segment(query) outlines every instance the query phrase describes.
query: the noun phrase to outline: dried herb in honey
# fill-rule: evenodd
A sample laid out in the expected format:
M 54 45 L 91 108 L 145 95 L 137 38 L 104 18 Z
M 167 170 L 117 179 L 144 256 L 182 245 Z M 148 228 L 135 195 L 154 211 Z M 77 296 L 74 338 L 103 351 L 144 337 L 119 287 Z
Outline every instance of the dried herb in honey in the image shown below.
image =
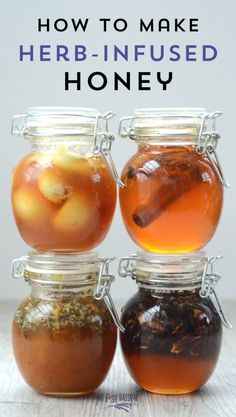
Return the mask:
M 184 291 L 180 292 L 162 293 L 160 297 L 153 296 L 149 290 L 142 289 L 138 295 L 134 296 L 130 302 L 125 308 L 122 314 L 122 323 L 127 331 L 121 335 L 122 347 L 127 354 L 151 355 L 153 354 L 157 355 L 191 357 L 203 359 L 214 357 L 219 351 L 221 340 L 221 325 L 219 316 L 210 300 L 202 300 L 199 295 L 199 290 L 191 292 Z
M 82 294 L 78 295 L 73 294 L 70 298 L 70 295 L 59 300 L 47 300 L 41 299 L 31 296 L 25 299 L 19 307 L 15 315 L 14 321 L 20 328 L 25 335 L 26 335 L 28 331 L 34 331 L 40 328 L 46 328 L 52 331 L 57 331 L 61 329 L 76 327 L 79 328 L 85 327 L 91 331 L 104 332 L 114 325 L 108 311 L 102 301 L 94 303 L 94 297 Z

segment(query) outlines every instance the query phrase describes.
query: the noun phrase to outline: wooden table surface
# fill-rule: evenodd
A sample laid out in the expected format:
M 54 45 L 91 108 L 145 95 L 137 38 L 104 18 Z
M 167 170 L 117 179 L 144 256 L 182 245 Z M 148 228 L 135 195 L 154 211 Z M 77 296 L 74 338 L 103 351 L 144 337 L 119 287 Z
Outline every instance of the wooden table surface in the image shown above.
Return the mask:
M 112 367 L 104 384 L 93 394 L 75 399 L 60 399 L 43 396 L 36 393 L 27 386 L 19 374 L 14 361 L 11 345 L 10 327 L 13 314 L 16 306 L 16 302 L 1 302 L 0 309 L 0 417 L 109 417 L 122 417 L 126 415 L 133 417 L 216 417 L 236 417 L 236 309 L 236 302 L 225 302 L 224 307 L 234 326 L 234 330 L 224 330 L 224 341 L 219 362 L 214 374 L 206 385 L 196 393 L 178 396 L 165 396 L 152 394 L 142 391 L 130 378 L 124 366 L 119 348 Z

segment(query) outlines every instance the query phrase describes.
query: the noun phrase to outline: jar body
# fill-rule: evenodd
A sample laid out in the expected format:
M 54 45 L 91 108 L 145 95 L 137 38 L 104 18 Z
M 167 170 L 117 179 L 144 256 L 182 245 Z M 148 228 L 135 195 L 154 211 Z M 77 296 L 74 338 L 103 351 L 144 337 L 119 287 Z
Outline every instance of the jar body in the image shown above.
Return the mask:
M 106 164 L 101 156 L 93 156 L 88 146 L 83 148 L 67 141 L 65 145 L 58 145 L 55 140 L 50 144 L 34 146 L 33 151 L 24 158 L 16 167 L 13 174 L 12 189 L 12 204 L 16 223 L 22 237 L 29 246 L 41 251 L 87 251 L 99 245 L 108 232 L 114 213 L 116 202 L 116 185 Z
M 115 352 L 117 335 L 116 327 L 103 301 L 96 301 L 91 294 L 81 293 L 69 296 L 46 300 L 32 296 L 28 297 L 18 308 L 15 315 L 12 328 L 13 349 L 18 367 L 25 381 L 34 389 L 40 393 L 55 396 L 75 396 L 85 394 L 93 391 L 102 383 L 108 372 Z
M 141 247 L 150 252 L 169 253 L 181 253 L 195 251 L 205 246 L 214 234 L 220 217 L 223 201 L 223 187 L 213 166 L 207 156 L 198 154 L 195 146 L 172 146 L 140 145 L 137 152 L 128 162 L 123 170 L 121 178 L 125 185 L 124 189 L 120 190 L 120 202 L 123 219 L 130 237 Z
M 154 292 L 145 289 L 141 289 L 127 304 L 122 311 L 122 322 L 126 331 L 120 335 L 123 354 L 128 370 L 137 384 L 148 391 L 161 394 L 182 394 L 191 392 L 198 389 L 208 380 L 216 365 L 221 345 L 222 329 L 220 318 L 209 298 L 203 299 L 199 297 L 199 289 L 194 291 L 174 291 L 163 293 Z

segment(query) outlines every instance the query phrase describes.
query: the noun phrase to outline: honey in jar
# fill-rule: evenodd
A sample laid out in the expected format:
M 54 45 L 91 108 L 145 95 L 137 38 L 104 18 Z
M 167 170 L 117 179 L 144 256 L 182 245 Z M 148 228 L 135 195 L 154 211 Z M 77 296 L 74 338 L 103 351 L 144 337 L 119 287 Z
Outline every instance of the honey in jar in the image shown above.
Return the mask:
M 100 267 L 107 266 L 108 260 L 101 261 L 94 253 L 75 255 L 45 255 L 37 253 L 32 253 L 27 257 L 13 262 L 13 277 L 24 276 L 31 287 L 31 293 L 18 307 L 14 317 L 12 329 L 12 338 L 14 354 L 19 370 L 27 384 L 39 393 L 54 396 L 76 396 L 92 392 L 102 383 L 108 372 L 115 352 L 117 336 L 116 324 L 118 320 L 109 293 L 109 288 L 113 278 L 109 273 L 104 274 Z
M 227 327 L 231 326 L 226 320 L 215 296 L 214 286 L 220 276 L 216 274 L 207 272 L 205 268 L 207 264 L 211 265 L 212 259 L 207 259 L 202 252 L 186 255 L 160 255 L 141 253 L 133 259 L 129 258 L 121 260 L 120 273 L 121 277 L 129 275 L 139 284 L 138 292 L 127 302 L 122 311 L 121 321 L 125 329 L 124 333 L 121 333 L 121 344 L 123 355 L 127 368 L 135 382 L 141 387 L 150 392 L 161 394 L 186 394 L 196 390 L 206 383 L 212 374 L 217 363 L 222 341 L 222 327 L 221 320 Z
M 195 251 L 205 246 L 212 237 L 216 229 L 222 211 L 224 178 L 215 151 L 217 141 L 219 136 L 215 129 L 215 120 L 219 113 L 207 114 L 204 109 L 142 109 L 136 111 L 134 117 L 130 118 L 128 129 L 124 124 L 127 120 L 121 121 L 120 134 L 132 138 L 138 145 L 138 151 L 126 164 L 121 175 L 121 179 L 125 186 L 120 191 L 120 204 L 124 223 L 129 234 L 136 244 L 149 252 L 170 253 L 179 253 Z M 212 131 L 207 130 L 209 121 L 213 121 Z
M 26 116 L 16 116 L 13 120 L 13 134 L 23 136 L 32 143 L 32 151 L 19 162 L 13 172 L 12 189 L 12 204 L 16 223 L 20 233 L 27 244 L 37 250 L 44 251 L 87 251 L 99 245 L 105 237 L 109 229 L 114 213 L 116 202 L 116 184 L 113 178 L 116 174 L 110 168 L 107 158 L 113 138 L 106 130 L 109 115 L 101 116 L 96 110 L 71 108 L 30 108 Z

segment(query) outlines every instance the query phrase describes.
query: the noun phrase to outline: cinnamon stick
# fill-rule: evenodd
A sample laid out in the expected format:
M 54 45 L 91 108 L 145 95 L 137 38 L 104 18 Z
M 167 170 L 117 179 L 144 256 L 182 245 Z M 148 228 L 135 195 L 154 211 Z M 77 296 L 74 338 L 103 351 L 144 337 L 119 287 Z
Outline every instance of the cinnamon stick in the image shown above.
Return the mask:
M 156 181 L 160 183 L 163 181 L 162 178 L 166 177 L 167 179 L 165 184 L 162 183 L 154 193 L 143 203 L 136 208 L 132 216 L 133 220 L 138 227 L 145 228 L 147 227 L 156 219 L 177 199 L 192 189 L 202 179 L 200 170 L 194 165 L 181 163 L 182 164 L 168 164 L 157 169 L 155 175 Z M 138 168 L 136 176 L 138 179 Z

